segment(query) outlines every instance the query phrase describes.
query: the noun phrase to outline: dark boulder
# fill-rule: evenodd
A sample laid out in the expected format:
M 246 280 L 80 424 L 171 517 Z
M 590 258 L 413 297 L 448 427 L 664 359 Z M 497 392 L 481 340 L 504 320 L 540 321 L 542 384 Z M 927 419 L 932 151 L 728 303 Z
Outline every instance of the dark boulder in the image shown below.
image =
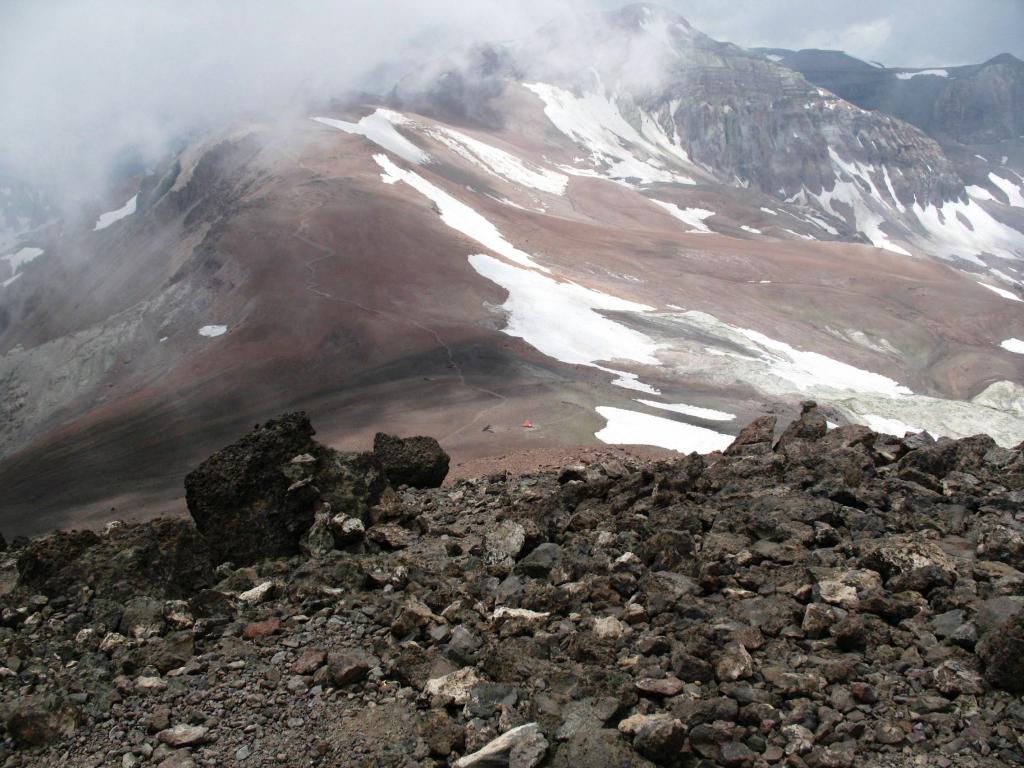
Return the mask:
M 977 651 L 985 670 L 985 676 L 990 685 L 1017 694 L 1024 694 L 1024 610 L 1020 610 L 1008 620 L 987 633 L 979 644 Z
M 265 558 L 287 557 L 299 553 L 301 539 L 313 523 L 318 510 L 363 519 L 371 506 L 377 503 L 386 484 L 381 466 L 373 454 L 337 452 L 312 440 L 314 429 L 305 413 L 297 412 L 274 418 L 231 445 L 213 454 L 185 479 L 187 505 L 197 527 L 208 540 L 214 563 L 230 561 L 237 565 L 247 565 Z
M 294 482 L 282 472 L 282 467 L 300 455 L 310 455 L 317 448 L 312 438 L 315 432 L 305 413 L 296 412 L 273 419 L 208 458 L 185 479 L 187 505 L 198 529 L 208 538 L 214 559 L 217 563 L 228 560 L 238 565 L 249 564 L 261 558 L 291 555 L 298 551 L 298 540 L 313 521 L 313 506 L 306 494 L 288 492 Z
M 440 487 L 448 473 L 450 458 L 434 438 L 422 436 L 403 438 L 377 433 L 374 439 L 373 453 L 384 468 L 388 481 L 394 486 L 405 485 L 417 488 L 433 488 Z
M 74 734 L 82 719 L 80 711 L 69 702 L 52 695 L 46 696 L 35 695 L 22 697 L 5 713 L 5 726 L 8 734 L 18 746 L 47 746 L 61 739 L 68 738 Z

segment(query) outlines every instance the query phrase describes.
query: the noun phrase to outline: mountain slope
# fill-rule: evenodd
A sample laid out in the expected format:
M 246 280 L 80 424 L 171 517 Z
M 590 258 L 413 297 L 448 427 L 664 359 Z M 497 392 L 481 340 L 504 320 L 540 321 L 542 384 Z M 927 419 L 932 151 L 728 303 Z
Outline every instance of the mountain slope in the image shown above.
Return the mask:
M 14 244 L 44 252 L 13 267 L 15 281 L 1 289 L 0 372 L 4 408 L 1 527 L 21 532 L 109 516 L 111 505 L 147 514 L 180 507 L 177 477 L 225 437 L 277 410 L 301 406 L 314 414 L 328 441 L 339 446 L 362 444 L 378 430 L 436 434 L 457 462 L 563 445 L 636 442 L 681 451 L 723 449 L 743 422 L 764 412 L 791 413 L 812 396 L 835 423 L 856 422 L 894 433 L 913 428 L 958 437 L 985 431 L 1007 446 L 1024 440 L 1024 358 L 1011 342 L 1024 338 L 1024 303 L 1017 294 L 1024 243 L 1010 203 L 968 188 L 938 144 L 908 124 L 857 108 L 761 56 L 710 40 L 676 17 L 639 5 L 565 30 L 545 29 L 536 38 L 436 63 L 401 82 L 387 99 L 311 107 L 308 119 L 231 126 L 194 144 L 78 221 L 63 221 Z

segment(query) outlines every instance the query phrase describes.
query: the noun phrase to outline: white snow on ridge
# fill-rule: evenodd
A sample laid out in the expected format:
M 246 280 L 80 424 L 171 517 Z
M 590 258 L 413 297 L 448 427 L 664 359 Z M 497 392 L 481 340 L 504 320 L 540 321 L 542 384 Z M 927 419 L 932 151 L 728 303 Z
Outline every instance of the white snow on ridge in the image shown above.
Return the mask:
M 699 234 L 708 234 L 713 231 L 704 223 L 706 219 L 715 215 L 715 212 L 699 208 L 689 208 L 683 209 L 672 203 L 654 199 L 650 200 L 661 207 L 674 217 L 691 227 L 688 233 Z
M 733 329 L 754 344 L 753 349 L 769 362 L 773 373 L 781 378 L 789 381 L 803 392 L 816 387 L 826 387 L 839 390 L 848 390 L 863 393 L 883 394 L 893 397 L 900 395 L 912 394 L 911 390 L 890 378 L 849 365 L 815 352 L 803 351 L 753 330 L 738 328 Z
M 209 325 L 201 327 L 198 331 L 198 334 L 203 337 L 214 338 L 223 335 L 228 329 L 226 325 Z
M 544 112 L 557 129 L 588 151 L 591 163 L 608 169 L 598 175 L 621 181 L 635 179 L 642 183 L 663 182 L 693 184 L 693 178 L 667 169 L 661 158 L 680 163 L 688 163 L 689 159 L 681 147 L 670 140 L 650 116 L 643 120 L 644 136 L 623 118 L 615 102 L 603 94 L 589 93 L 580 97 L 558 87 L 543 83 L 529 83 L 524 86 L 544 102 Z M 592 170 L 563 167 L 564 172 L 582 175 L 595 175 Z M 633 154 L 631 147 L 638 148 L 651 157 L 643 161 Z
M 1024 235 L 993 218 L 979 205 L 968 199 L 967 203 L 958 200 L 944 202 L 941 207 L 930 205 L 926 208 L 915 202 L 913 212 L 938 249 L 935 254 L 944 258 L 962 258 L 984 267 L 977 254 L 986 252 L 1001 258 L 1019 260 L 1024 254 Z
M 730 421 L 735 420 L 736 416 L 730 413 L 722 411 L 683 404 L 670 404 L 654 401 L 642 399 L 637 399 L 638 402 L 651 407 L 666 410 L 701 419 L 715 421 Z
M 741 225 L 740 229 L 749 233 L 758 235 L 763 234 L 761 230 L 747 225 Z
M 378 154 L 373 159 L 384 171 L 382 178 L 386 184 L 405 183 L 436 204 L 441 214 L 442 221 L 448 226 L 462 233 L 492 251 L 515 263 L 548 272 L 547 268 L 539 265 L 527 254 L 511 245 L 491 222 L 467 205 L 442 190 L 414 172 L 405 170 L 399 167 L 386 155 Z
M 899 437 L 903 437 L 908 433 L 919 433 L 923 431 L 922 429 L 908 425 L 897 419 L 880 416 L 873 414 L 867 414 L 860 416 L 863 423 L 875 432 L 893 435 Z
M 706 428 L 638 412 L 600 405 L 596 410 L 607 422 L 606 426 L 594 434 L 598 439 L 607 444 L 640 444 L 657 446 L 682 453 L 722 451 L 731 444 L 734 438 Z
M 1006 299 L 1019 302 L 1024 302 L 1020 297 L 1013 293 L 1004 289 L 980 281 L 976 281 L 978 284 L 987 289 Z
M 480 274 L 508 291 L 509 295 L 502 307 L 508 315 L 507 325 L 501 332 L 522 339 L 546 355 L 562 362 L 608 369 L 596 364 L 600 361 L 624 360 L 646 365 L 660 365 L 655 355 L 657 345 L 647 336 L 600 314 L 597 310 L 641 312 L 650 311 L 651 307 L 621 299 L 569 282 L 562 282 L 534 271 L 522 269 L 483 254 L 469 255 L 470 265 Z M 621 376 L 628 375 L 618 371 L 610 371 Z
M 0 260 L 7 261 L 11 268 L 11 274 L 14 275 L 19 272 L 20 268 L 24 265 L 30 263 L 43 254 L 44 250 L 39 248 L 31 247 L 25 247 L 14 253 L 2 257 Z
M 975 199 L 985 201 L 992 201 L 996 199 L 987 189 L 976 185 L 971 185 L 966 187 L 966 190 L 969 196 Z
M 816 195 L 812 195 L 824 209 L 841 219 L 845 218 L 843 212 L 836 209 L 834 202 L 842 203 L 852 209 L 854 219 L 853 226 L 863 233 L 874 246 L 888 250 L 901 255 L 910 256 L 909 252 L 890 241 L 889 235 L 882 231 L 881 226 L 886 221 L 883 216 L 871 208 L 868 201 L 872 200 L 881 205 L 885 205 L 882 196 L 870 175 L 873 167 L 843 160 L 833 148 L 829 146 L 829 154 L 836 169 L 836 180 L 832 190 L 824 190 Z M 856 179 L 863 181 L 870 189 L 870 196 L 857 184 Z
M 361 135 L 384 149 L 392 152 L 409 162 L 417 164 L 427 164 L 431 159 L 429 155 L 396 130 L 395 125 L 408 124 L 408 120 L 400 114 L 387 109 L 378 109 L 372 114 L 361 118 L 358 123 L 354 123 L 323 117 L 312 117 L 314 121 L 343 131 L 350 134 Z
M 428 134 L 465 159 L 481 167 L 489 173 L 510 182 L 556 195 L 564 195 L 568 182 L 568 175 L 536 166 L 530 167 L 518 157 L 448 127 L 427 128 Z
M 640 381 L 638 375 L 633 373 L 625 372 L 599 365 L 593 366 L 616 376 L 611 382 L 612 385 L 657 396 L 661 394 L 660 390 L 644 383 Z
M 635 374 L 606 368 L 599 361 L 624 360 L 646 365 L 658 365 L 655 343 L 645 335 L 600 314 L 598 310 L 635 312 L 650 311 L 652 307 L 618 298 L 569 282 L 561 282 L 541 273 L 551 271 L 534 263 L 530 257 L 507 242 L 493 225 L 473 210 L 414 172 L 400 169 L 386 155 L 375 155 L 374 159 L 383 169 L 382 179 L 386 184 L 405 183 L 435 203 L 444 222 L 513 263 L 509 263 L 485 254 L 469 255 L 469 263 L 479 274 L 504 288 L 509 295 L 502 308 L 508 315 L 503 333 L 522 339 L 547 356 L 566 363 L 592 366 L 616 374 L 616 385 L 658 395 L 657 390 L 640 382 Z
M 1021 191 L 1021 187 L 1015 184 L 1010 180 L 997 175 L 994 172 L 989 174 L 990 181 L 1002 190 L 1007 196 L 1010 206 L 1024 208 L 1024 196 Z
M 789 229 L 784 229 L 784 231 L 794 236 L 803 240 L 817 240 L 813 236 L 805 234 L 798 233 L 793 230 Z
M 94 231 L 98 231 L 106 228 L 118 221 L 136 212 L 137 198 L 137 194 L 130 199 L 119 209 L 101 214 L 94 227 Z
M 945 78 L 949 77 L 948 71 L 944 69 L 928 69 L 915 72 L 904 72 L 896 73 L 896 77 L 901 80 L 909 80 L 916 77 L 923 76 L 933 76 Z
M 1011 352 L 1024 355 L 1024 341 L 1016 338 L 1012 338 L 1002 341 L 999 347 Z
M 670 320 L 681 326 L 677 338 L 694 340 L 705 354 L 694 357 L 692 347 L 678 346 L 662 354 L 668 360 L 674 351 L 684 372 L 692 374 L 694 364 L 700 366 L 707 381 L 729 384 L 741 381 L 770 396 L 791 396 L 797 391 L 837 408 L 852 423 L 862 423 L 881 418 L 925 429 L 934 436 L 962 437 L 983 432 L 991 435 L 1001 446 L 1009 447 L 1024 441 L 1024 388 L 1011 382 L 998 382 L 971 401 L 951 400 L 916 394 L 889 378 L 863 370 L 813 352 L 804 352 L 759 333 L 727 324 L 706 313 L 690 312 L 661 315 L 662 319 Z M 708 346 L 707 338 L 720 340 L 719 344 Z

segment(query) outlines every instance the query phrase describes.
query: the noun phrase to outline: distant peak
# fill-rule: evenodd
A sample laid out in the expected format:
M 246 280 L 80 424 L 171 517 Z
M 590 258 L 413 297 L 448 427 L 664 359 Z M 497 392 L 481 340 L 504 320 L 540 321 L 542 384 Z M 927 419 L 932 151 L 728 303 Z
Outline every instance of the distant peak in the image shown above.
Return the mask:
M 649 23 L 674 23 L 681 24 L 689 30 L 693 29 L 689 22 L 680 15 L 661 5 L 650 3 L 634 3 L 610 12 L 607 16 L 614 22 L 625 27 L 638 29 Z
M 1024 61 L 1009 53 L 1002 53 L 984 62 L 983 66 L 998 65 L 1011 65 L 1018 66 L 1024 64 Z

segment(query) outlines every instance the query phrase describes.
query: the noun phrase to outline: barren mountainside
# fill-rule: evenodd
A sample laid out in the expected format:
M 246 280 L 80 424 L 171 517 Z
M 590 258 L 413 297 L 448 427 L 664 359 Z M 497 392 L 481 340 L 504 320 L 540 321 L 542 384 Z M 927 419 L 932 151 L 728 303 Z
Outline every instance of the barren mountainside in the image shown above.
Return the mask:
M 39 214 L 9 217 L 0 275 L 0 528 L 15 535 L 130 515 L 139 519 L 184 508 L 180 479 L 209 452 L 267 414 L 302 407 L 314 415 L 326 443 L 341 450 L 364 445 L 379 431 L 435 434 L 459 470 L 476 462 L 598 445 L 644 445 L 681 453 L 722 451 L 746 422 L 766 414 L 788 419 L 813 397 L 831 424 L 959 438 L 985 433 L 1006 449 L 1024 441 L 1024 168 L 1017 153 L 978 151 L 816 83 L 778 57 L 710 39 L 683 19 L 655 6 L 638 5 L 425 62 L 381 96 L 348 96 L 261 121 L 242 121 L 181 139 L 182 148 L 144 171 L 126 163 L 109 198 L 88 203 L 77 215 Z M 885 70 L 890 78 L 914 88 L 940 76 Z M 12 181 L 4 211 L 28 210 L 28 199 Z M 966 82 L 982 78 L 1008 61 L 965 71 Z

